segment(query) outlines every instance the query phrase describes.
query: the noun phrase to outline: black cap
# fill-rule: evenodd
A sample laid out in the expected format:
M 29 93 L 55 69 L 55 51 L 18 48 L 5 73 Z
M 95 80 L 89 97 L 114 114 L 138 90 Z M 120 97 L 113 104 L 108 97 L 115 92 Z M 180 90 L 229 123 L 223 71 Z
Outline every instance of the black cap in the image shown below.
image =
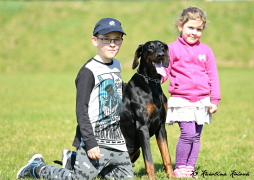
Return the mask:
M 111 32 L 116 31 L 121 32 L 126 35 L 123 30 L 121 26 L 121 24 L 118 20 L 111 18 L 106 18 L 102 19 L 96 24 L 94 29 L 93 34 L 94 35 L 98 33 L 103 35 L 108 33 Z

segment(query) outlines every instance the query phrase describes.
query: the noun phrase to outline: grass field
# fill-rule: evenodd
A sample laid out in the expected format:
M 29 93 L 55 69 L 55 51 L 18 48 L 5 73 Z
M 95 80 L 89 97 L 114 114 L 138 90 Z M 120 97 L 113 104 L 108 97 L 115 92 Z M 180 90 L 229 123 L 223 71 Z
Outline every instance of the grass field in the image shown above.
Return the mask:
M 215 55 L 219 73 L 222 99 L 220 102 L 218 111 L 213 117 L 212 125 L 205 125 L 202 135 L 200 152 L 196 167 L 199 174 L 199 179 L 254 179 L 254 128 L 253 124 L 254 118 L 253 112 L 254 108 L 254 51 L 253 25 L 254 15 L 254 2 L 238 2 L 230 3 L 226 2 L 152 1 L 113 1 L 82 1 L 70 2 L 66 1 L 56 2 L 27 2 L 14 1 L 10 2 L 0 2 L 0 125 L 0 180 L 16 179 L 17 170 L 26 163 L 29 157 L 35 153 L 41 153 L 48 165 L 57 159 L 61 159 L 62 148 L 74 150 L 71 146 L 76 127 L 75 104 L 76 91 L 74 82 L 78 71 L 85 61 L 96 54 L 96 50 L 91 43 L 91 35 L 94 24 L 102 17 L 113 17 L 121 20 L 124 30 L 127 34 L 120 52 L 116 57 L 121 61 L 123 69 L 122 76 L 126 83 L 136 71 L 131 69 L 131 65 L 135 51 L 138 45 L 150 40 L 158 39 L 168 43 L 176 40 L 177 34 L 172 24 L 182 8 L 191 5 L 196 5 L 206 10 L 210 21 L 209 26 L 204 32 L 201 40 L 212 48 Z M 175 163 L 175 149 L 180 132 L 177 125 L 167 126 L 169 150 L 173 164 Z M 162 160 L 154 137 L 151 138 L 152 150 L 157 179 L 166 179 L 165 173 L 162 168 Z M 143 159 L 139 158 L 134 169 L 136 179 L 140 179 L 145 173 Z M 225 176 L 201 176 L 205 170 L 209 173 L 227 174 Z M 234 171 L 244 173 L 249 173 L 249 176 L 229 176 Z M 169 97 L 167 90 L 168 83 L 163 84 L 164 93 Z
M 10 73 L 14 72 L 47 71 L 68 71 L 72 70 L 77 71 L 83 62 L 97 53 L 91 42 L 91 38 L 93 29 L 98 20 L 105 17 L 112 17 L 120 20 L 127 36 L 125 36 L 121 51 L 117 57 L 121 62 L 124 69 L 129 69 L 130 62 L 138 45 L 150 40 L 160 40 L 167 43 L 175 41 L 178 34 L 173 24 L 181 11 L 185 6 L 195 5 L 204 9 L 207 11 L 208 27 L 203 33 L 201 40 L 209 45 L 215 54 L 218 66 L 223 67 L 254 67 L 254 39 L 253 35 L 254 23 L 254 2 L 205 2 L 195 1 L 191 2 L 187 1 L 121 1 L 94 1 L 90 2 L 84 1 L 72 1 L 74 2 L 62 1 L 54 2 L 50 1 L 28 2 L 9 1 L 0 3 L 0 43 L 0 72 L 5 72 Z
M 19 168 L 24 165 L 30 156 L 35 153 L 42 153 L 47 163 L 53 163 L 52 160 L 61 159 L 61 151 L 65 148 L 74 150 L 71 146 L 75 131 L 76 122 L 75 111 L 75 88 L 74 81 L 76 73 L 54 72 L 56 73 L 17 73 L 9 75 L 1 74 L 0 79 L 0 97 L 1 101 L 0 112 L 0 117 L 1 121 L 0 128 L 0 150 L 1 154 L 0 159 L 0 179 L 14 179 Z M 231 179 L 230 174 L 233 170 L 244 173 L 250 172 L 250 176 L 245 178 L 241 177 L 237 179 L 253 179 L 254 156 L 253 152 L 254 144 L 253 145 L 254 133 L 253 123 L 254 117 L 253 113 L 254 105 L 254 82 L 249 79 L 254 76 L 254 71 L 247 69 L 219 69 L 222 99 L 220 103 L 218 112 L 214 115 L 212 125 L 205 125 L 201 140 L 201 148 L 197 164 L 197 169 L 200 174 L 205 170 L 214 173 L 218 171 L 222 173 L 227 173 L 227 178 L 217 177 L 212 179 Z M 177 125 L 167 126 L 169 149 L 173 164 L 175 161 L 175 149 L 179 134 L 179 129 Z M 154 137 L 151 141 L 154 161 L 156 169 L 156 174 L 158 178 L 165 178 L 165 174 L 163 171 L 161 158 Z M 137 179 L 140 175 L 144 175 L 144 166 L 142 158 L 139 159 L 134 170 Z M 135 71 L 123 71 L 123 78 L 125 83 Z M 165 94 L 168 96 L 166 84 L 163 86 Z

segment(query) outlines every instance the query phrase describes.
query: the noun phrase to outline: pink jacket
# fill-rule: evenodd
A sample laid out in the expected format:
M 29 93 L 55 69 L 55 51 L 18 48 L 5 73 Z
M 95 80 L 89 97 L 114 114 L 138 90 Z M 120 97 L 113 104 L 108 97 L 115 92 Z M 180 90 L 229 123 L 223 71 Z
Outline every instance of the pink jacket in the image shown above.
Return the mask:
M 220 90 L 218 74 L 214 56 L 212 51 L 209 46 L 204 44 L 199 41 L 193 45 L 187 44 L 180 36 L 176 41 L 168 45 L 169 48 L 170 64 L 168 68 L 164 68 L 166 72 L 166 76 L 162 76 L 162 84 L 170 77 L 170 84 L 168 90 L 172 97 L 181 97 L 186 99 L 192 102 L 195 102 L 210 95 L 211 103 L 217 105 L 220 99 Z

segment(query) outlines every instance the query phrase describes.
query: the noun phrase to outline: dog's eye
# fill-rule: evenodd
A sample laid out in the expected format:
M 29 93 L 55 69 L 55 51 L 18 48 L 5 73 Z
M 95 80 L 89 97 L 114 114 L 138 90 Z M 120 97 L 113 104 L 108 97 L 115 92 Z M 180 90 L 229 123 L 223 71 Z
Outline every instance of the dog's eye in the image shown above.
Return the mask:
M 164 48 L 164 46 L 160 43 L 157 45 L 161 48 Z
M 148 48 L 149 50 L 153 50 L 154 48 L 153 44 L 152 46 L 151 44 Z

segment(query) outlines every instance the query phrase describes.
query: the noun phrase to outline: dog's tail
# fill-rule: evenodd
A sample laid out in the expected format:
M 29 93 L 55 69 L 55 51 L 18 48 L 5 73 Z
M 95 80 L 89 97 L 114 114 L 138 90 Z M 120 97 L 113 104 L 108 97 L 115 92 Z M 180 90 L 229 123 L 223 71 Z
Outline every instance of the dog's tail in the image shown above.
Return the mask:
M 53 162 L 62 166 L 63 162 L 62 164 L 62 161 L 57 160 L 53 161 Z

